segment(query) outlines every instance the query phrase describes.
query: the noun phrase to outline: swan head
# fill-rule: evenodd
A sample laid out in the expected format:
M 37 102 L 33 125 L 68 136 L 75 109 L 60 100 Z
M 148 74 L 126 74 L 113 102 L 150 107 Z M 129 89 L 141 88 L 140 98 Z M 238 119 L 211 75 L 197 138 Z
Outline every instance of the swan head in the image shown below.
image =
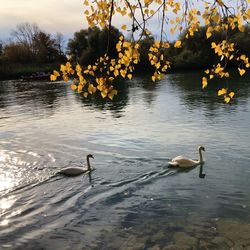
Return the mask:
M 200 151 L 205 151 L 205 147 L 201 146 L 199 146 L 198 149 Z
M 87 158 L 91 158 L 94 159 L 94 156 L 92 154 L 88 154 L 87 157 Z

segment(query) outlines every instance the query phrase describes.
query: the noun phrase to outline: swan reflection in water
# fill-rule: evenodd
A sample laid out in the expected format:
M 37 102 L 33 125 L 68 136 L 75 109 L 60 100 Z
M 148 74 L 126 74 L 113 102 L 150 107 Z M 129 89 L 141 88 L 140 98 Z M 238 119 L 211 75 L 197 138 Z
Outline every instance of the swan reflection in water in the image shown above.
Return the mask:
M 186 168 L 180 168 L 176 169 L 178 173 L 179 172 L 189 172 L 196 168 L 198 166 L 192 166 L 194 167 Z M 199 175 L 198 173 L 199 178 L 200 178 L 204 179 L 206 175 L 203 171 L 203 168 L 204 164 L 200 164 L 199 169 Z
M 206 174 L 204 173 L 203 172 L 203 164 L 201 164 L 200 167 L 199 174 L 199 178 L 205 178 Z

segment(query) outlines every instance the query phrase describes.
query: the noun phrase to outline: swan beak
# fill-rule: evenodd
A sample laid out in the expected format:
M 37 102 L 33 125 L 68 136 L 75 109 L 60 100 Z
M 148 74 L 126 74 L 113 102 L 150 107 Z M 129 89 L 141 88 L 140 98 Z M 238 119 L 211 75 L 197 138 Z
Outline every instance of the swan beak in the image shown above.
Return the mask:
M 93 155 L 89 156 L 94 159 L 94 156 Z

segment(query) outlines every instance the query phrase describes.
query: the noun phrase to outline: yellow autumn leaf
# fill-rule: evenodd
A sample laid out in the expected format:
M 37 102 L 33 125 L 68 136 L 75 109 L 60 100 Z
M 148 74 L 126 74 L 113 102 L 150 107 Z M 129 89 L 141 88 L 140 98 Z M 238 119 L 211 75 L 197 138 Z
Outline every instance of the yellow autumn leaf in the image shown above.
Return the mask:
M 58 71 L 54 70 L 53 71 L 53 75 L 56 75 L 54 76 L 59 77 L 60 75 L 60 73 Z
M 117 96 L 117 90 L 112 90 L 108 95 L 109 99 L 113 100 L 113 98 L 116 94 Z
M 80 93 L 82 92 L 83 85 L 79 84 L 77 88 L 77 92 Z
M 230 97 L 226 96 L 225 95 L 224 100 L 227 104 L 228 103 L 230 102 Z
M 101 92 L 102 99 L 103 97 L 104 99 L 107 95 L 107 90 L 106 92 L 105 90 Z
M 240 56 L 240 59 L 244 61 L 247 59 L 246 55 L 244 54 Z
M 240 32 L 244 32 L 245 28 L 243 25 L 238 25 L 238 28 Z
M 61 72 L 65 72 L 66 70 L 66 66 L 62 64 L 60 66 L 60 70 Z
M 151 9 L 150 12 L 151 16 L 152 15 L 156 12 L 155 11 Z
M 212 36 L 212 33 L 213 29 L 210 25 L 207 29 L 206 34 L 207 39 Z
M 214 42 L 211 43 L 211 48 L 216 48 L 216 43 Z
M 126 30 L 127 28 L 127 26 L 126 25 L 122 25 L 121 28 L 122 30 Z
M 155 67 L 158 69 L 159 69 L 161 65 L 159 61 L 156 65 L 155 63 Z
M 119 72 L 116 68 L 114 71 L 114 75 L 116 78 L 119 74 Z
M 177 40 L 174 45 L 175 48 L 180 48 L 181 46 L 181 41 L 179 40 Z
M 163 48 L 169 48 L 170 46 L 171 45 L 167 42 L 165 42 L 162 44 Z
M 235 93 L 234 92 L 230 92 L 229 95 L 230 98 L 232 99 L 234 97 Z
M 73 91 L 77 89 L 77 85 L 73 84 L 71 84 L 71 88 Z
M 52 74 L 51 76 L 50 74 L 50 80 L 53 81 L 54 81 L 58 78 L 56 76 Z
M 208 78 L 204 77 L 202 79 L 202 87 L 203 89 L 207 87 L 208 81 L 207 83 L 207 79 Z
M 127 76 L 131 81 L 132 77 L 132 74 L 128 74 Z
M 134 47 L 136 49 L 138 49 L 140 46 L 137 42 Z
M 211 33 L 208 29 L 206 32 L 206 37 L 207 39 L 211 37 L 212 35 L 212 31 Z
M 138 59 L 136 59 L 132 62 L 135 64 L 138 64 Z
M 88 95 L 88 92 L 84 92 L 83 95 L 86 99 Z
M 66 75 L 64 75 L 62 76 L 64 81 L 67 82 L 69 79 L 70 78 Z
M 170 31 L 171 34 L 174 34 L 175 32 L 175 28 L 171 28 Z
M 88 92 L 91 94 L 95 93 L 96 89 L 93 84 L 89 84 L 88 88 Z
M 218 91 L 218 96 L 219 96 L 223 95 L 227 93 L 227 89 L 223 88 L 222 89 Z
M 244 70 L 246 69 L 242 69 L 238 68 L 239 73 L 241 76 L 244 75 L 246 71 Z
M 154 76 L 151 77 L 153 82 L 157 81 L 156 80 L 156 77 Z
M 126 70 L 120 70 L 120 74 L 124 79 L 126 76 L 126 72 L 127 74 Z

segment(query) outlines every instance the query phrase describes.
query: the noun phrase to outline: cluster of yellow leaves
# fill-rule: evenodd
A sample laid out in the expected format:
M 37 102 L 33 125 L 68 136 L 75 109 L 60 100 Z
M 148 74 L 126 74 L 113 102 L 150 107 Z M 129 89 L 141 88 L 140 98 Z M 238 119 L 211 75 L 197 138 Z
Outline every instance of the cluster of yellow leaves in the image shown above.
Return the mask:
M 136 43 L 132 44 L 131 42 L 125 41 L 123 36 L 121 36 L 116 46 L 116 49 L 118 53 L 118 59 L 111 58 L 106 54 L 98 59 L 93 65 L 88 65 L 87 67 L 83 68 L 78 64 L 73 68 L 70 62 L 68 62 L 60 67 L 60 72 L 54 70 L 50 78 L 54 82 L 58 77 L 62 76 L 64 81 L 68 81 L 70 77 L 73 77 L 73 82 L 71 85 L 71 89 L 79 93 L 83 93 L 83 96 L 86 97 L 90 94 L 94 94 L 98 90 L 103 98 L 108 98 L 112 100 L 115 95 L 117 95 L 117 91 L 113 85 L 113 81 L 118 77 L 132 79 L 132 74 L 134 70 L 134 65 L 138 64 L 140 57 L 139 50 L 139 44 Z
M 162 79 L 163 75 L 163 73 L 165 73 L 170 66 L 170 62 L 166 60 L 165 55 L 164 57 L 163 49 L 169 48 L 170 46 L 168 42 L 161 43 L 158 41 L 157 41 L 150 47 L 148 55 L 149 61 L 151 64 L 155 69 L 155 71 L 152 77 L 152 81 L 154 81 L 154 82 Z
M 213 68 L 209 70 L 210 69 L 205 70 L 206 75 L 207 75 L 206 77 L 202 77 L 202 87 L 203 89 L 207 87 L 209 79 L 210 80 L 211 80 L 216 77 L 219 78 L 228 78 L 230 76 L 229 73 L 230 72 L 226 72 L 224 67 L 219 63 L 218 64 L 213 66 Z M 232 93 L 231 91 L 229 96 L 225 95 L 227 94 L 227 92 L 223 93 L 219 91 L 218 94 L 219 95 L 220 95 L 224 94 L 224 98 L 227 103 L 231 100 L 234 95 L 233 91 Z
M 207 38 L 211 37 L 214 31 L 228 31 L 229 29 L 233 30 L 237 28 L 238 28 L 239 31 L 243 32 L 244 30 L 244 24 L 243 26 L 244 21 L 249 20 L 250 18 L 250 9 L 246 9 L 245 4 L 247 3 L 240 3 L 242 4 L 237 3 L 237 8 L 235 8 L 236 12 L 231 12 L 232 8 L 228 7 L 226 1 L 218 0 L 220 1 L 215 1 L 214 4 L 209 4 L 208 2 L 204 1 L 205 7 L 205 9 L 202 15 L 204 22 L 207 27 Z
M 106 70 L 111 67 L 113 67 L 109 65 L 115 65 L 114 59 L 110 59 L 107 55 L 103 55 L 105 56 L 99 58 L 97 62 L 93 65 L 89 65 L 85 68 L 83 68 L 77 63 L 74 70 L 69 62 L 64 65 L 62 64 L 60 68 L 60 72 L 54 70 L 50 77 L 52 81 L 56 81 L 57 77 L 63 76 L 62 77 L 64 81 L 68 81 L 70 77 L 73 77 L 73 80 L 71 84 L 71 89 L 79 94 L 83 94 L 84 97 L 88 97 L 89 94 L 92 95 L 98 90 L 103 98 L 107 97 L 112 100 L 115 95 L 117 95 L 117 91 L 112 84 L 114 77 L 110 76 L 110 72 Z M 105 72 L 103 76 L 97 76 L 101 74 L 100 73 Z
M 226 103 L 229 103 L 234 96 L 236 94 L 233 92 L 229 92 L 228 94 L 228 90 L 224 88 L 223 88 L 219 90 L 218 91 L 218 96 L 222 96 L 223 94 L 224 100 Z
M 194 33 L 198 31 L 201 25 L 200 24 L 200 15 L 201 15 L 200 11 L 199 11 L 195 8 L 193 9 L 191 9 L 187 15 L 187 17 L 188 27 L 186 36 L 187 40 L 190 36 L 194 36 Z M 182 17 L 185 18 L 185 16 Z
M 224 40 L 223 41 L 218 44 L 217 44 L 214 42 L 211 43 L 211 48 L 214 49 L 215 54 L 217 54 L 223 61 L 224 57 L 229 58 L 227 59 L 232 60 L 234 56 L 233 53 L 235 51 L 235 47 L 234 43 L 229 43 L 228 41 Z
M 235 44 L 229 42 L 225 40 L 223 40 L 223 41 L 217 44 L 214 42 L 211 43 L 211 48 L 213 49 L 215 54 L 217 54 L 220 59 L 220 61 L 224 61 L 225 66 L 222 66 L 220 62 L 216 65 L 214 65 L 212 69 L 208 69 L 204 71 L 207 75 L 207 77 L 202 77 L 202 88 L 206 88 L 208 84 L 208 80 L 210 80 L 214 78 L 214 77 L 223 78 L 229 78 L 230 75 L 229 72 L 225 71 L 226 66 L 228 62 L 233 60 L 240 61 L 240 63 L 238 69 L 240 76 L 244 75 L 246 71 L 245 68 L 250 68 L 249 59 L 245 54 L 238 56 L 237 57 L 237 53 L 235 51 Z M 226 103 L 230 102 L 234 95 L 234 92 L 227 93 L 227 89 L 223 88 L 222 89 L 218 91 L 218 96 L 224 95 L 223 96 Z
M 249 68 L 250 67 L 249 58 L 245 55 L 243 54 L 239 56 L 239 58 L 238 56 L 236 60 L 239 61 L 240 61 L 240 63 L 238 69 L 239 73 L 241 76 L 245 74 L 246 70 L 246 68 Z
M 114 65 L 113 66 L 111 70 L 114 72 L 114 76 L 116 77 L 119 75 L 125 78 L 131 79 L 132 77 L 132 73 L 134 70 L 134 65 L 138 64 L 140 59 L 139 47 L 139 43 L 133 43 L 126 41 L 125 41 L 123 36 L 119 37 L 119 41 L 116 45 L 116 49 L 118 53 L 118 59 L 116 60 L 116 64 Z
M 224 32 L 226 35 L 231 29 L 231 31 L 237 28 L 240 32 L 244 32 L 244 28 L 243 23 L 250 19 L 250 9 L 246 9 L 245 5 L 238 6 L 236 15 L 231 15 L 230 8 L 228 8 L 223 0 L 219 0 L 213 4 L 205 3 L 205 10 L 202 16 L 207 27 L 206 32 L 206 39 L 210 39 L 215 32 Z M 245 54 L 241 55 L 239 51 L 235 49 L 235 44 L 230 42 L 227 40 L 223 40 L 217 44 L 216 42 L 211 42 L 211 49 L 213 49 L 215 54 L 218 56 L 221 62 L 216 65 L 214 65 L 212 69 L 208 69 L 204 72 L 208 75 L 202 78 L 202 88 L 206 88 L 208 84 L 208 81 L 216 77 L 221 78 L 229 78 L 229 72 L 226 71 L 227 64 L 231 61 L 238 62 L 238 71 L 241 76 L 245 74 L 246 68 L 250 68 L 249 60 Z M 223 96 L 226 103 L 230 102 L 234 95 L 234 92 L 227 93 L 229 91 L 225 88 L 223 88 L 218 91 L 218 95 Z
M 89 8 L 84 11 L 84 15 L 85 15 L 88 22 L 88 24 L 90 27 L 94 27 L 96 25 L 100 25 L 102 29 L 103 28 L 107 26 L 108 26 L 109 19 L 110 17 L 110 13 L 111 1 L 107 0 L 99 0 L 90 5 L 90 1 L 86 0 L 84 1 L 84 5 Z M 112 15 L 114 14 L 113 12 Z
M 197 10 L 192 0 L 185 0 L 185 4 L 180 0 L 160 0 L 118 1 L 102 0 L 94 1 L 84 0 L 85 9 L 84 13 L 90 27 L 99 26 L 102 28 L 109 27 L 112 17 L 117 14 L 123 17 L 129 17 L 132 23 L 130 29 L 128 23 L 121 26 L 121 29 L 133 32 L 139 29 L 146 36 L 151 35 L 147 25 L 152 17 L 157 13 L 164 13 L 166 14 L 162 21 L 164 26 L 166 22 L 170 28 L 170 34 L 174 34 L 177 31 L 181 32 L 186 25 L 186 31 L 185 38 L 187 39 L 193 36 L 199 29 L 204 22 L 206 28 L 206 38 L 212 41 L 214 33 L 219 32 L 227 33 L 236 29 L 242 32 L 244 31 L 244 24 L 250 20 L 250 10 L 247 4 L 250 0 L 241 0 L 236 2 L 233 11 L 231 7 L 228 7 L 228 1 L 223 0 L 209 1 L 200 1 L 204 3 L 204 9 Z M 135 40 L 127 41 L 121 36 L 116 46 L 118 54 L 118 58 L 110 58 L 106 54 L 99 58 L 96 63 L 83 68 L 79 65 L 73 67 L 69 62 L 61 66 L 60 71 L 54 70 L 50 80 L 54 81 L 61 76 L 65 82 L 73 77 L 72 90 L 82 93 L 86 97 L 99 91 L 102 97 L 112 99 L 117 93 L 114 87 L 114 80 L 119 77 L 126 79 L 132 79 L 134 70 L 134 65 L 138 64 L 140 59 L 139 45 Z M 233 61 L 238 62 L 238 71 L 241 76 L 245 74 L 246 69 L 250 67 L 249 60 L 245 54 L 241 55 L 236 47 L 234 43 L 230 43 L 225 37 L 225 40 L 218 42 L 211 41 L 211 48 L 219 58 L 220 62 L 205 71 L 206 75 L 202 79 L 202 88 L 206 88 L 210 79 L 217 78 L 229 78 L 229 72 L 226 70 L 228 62 Z M 152 81 L 157 81 L 161 79 L 163 75 L 170 67 L 170 62 L 166 59 L 165 49 L 170 48 L 170 43 L 163 41 L 161 35 L 161 42 L 157 41 L 149 48 L 148 55 L 149 62 L 155 69 L 152 77 Z M 224 97 L 225 102 L 229 102 L 234 97 L 234 92 L 230 92 L 225 88 L 218 91 L 218 95 Z M 178 40 L 172 45 L 176 48 L 182 48 L 182 41 Z M 141 21 L 137 18 L 139 14 Z M 166 15 L 170 12 L 172 15 Z M 167 17 L 171 16 L 171 20 Z

